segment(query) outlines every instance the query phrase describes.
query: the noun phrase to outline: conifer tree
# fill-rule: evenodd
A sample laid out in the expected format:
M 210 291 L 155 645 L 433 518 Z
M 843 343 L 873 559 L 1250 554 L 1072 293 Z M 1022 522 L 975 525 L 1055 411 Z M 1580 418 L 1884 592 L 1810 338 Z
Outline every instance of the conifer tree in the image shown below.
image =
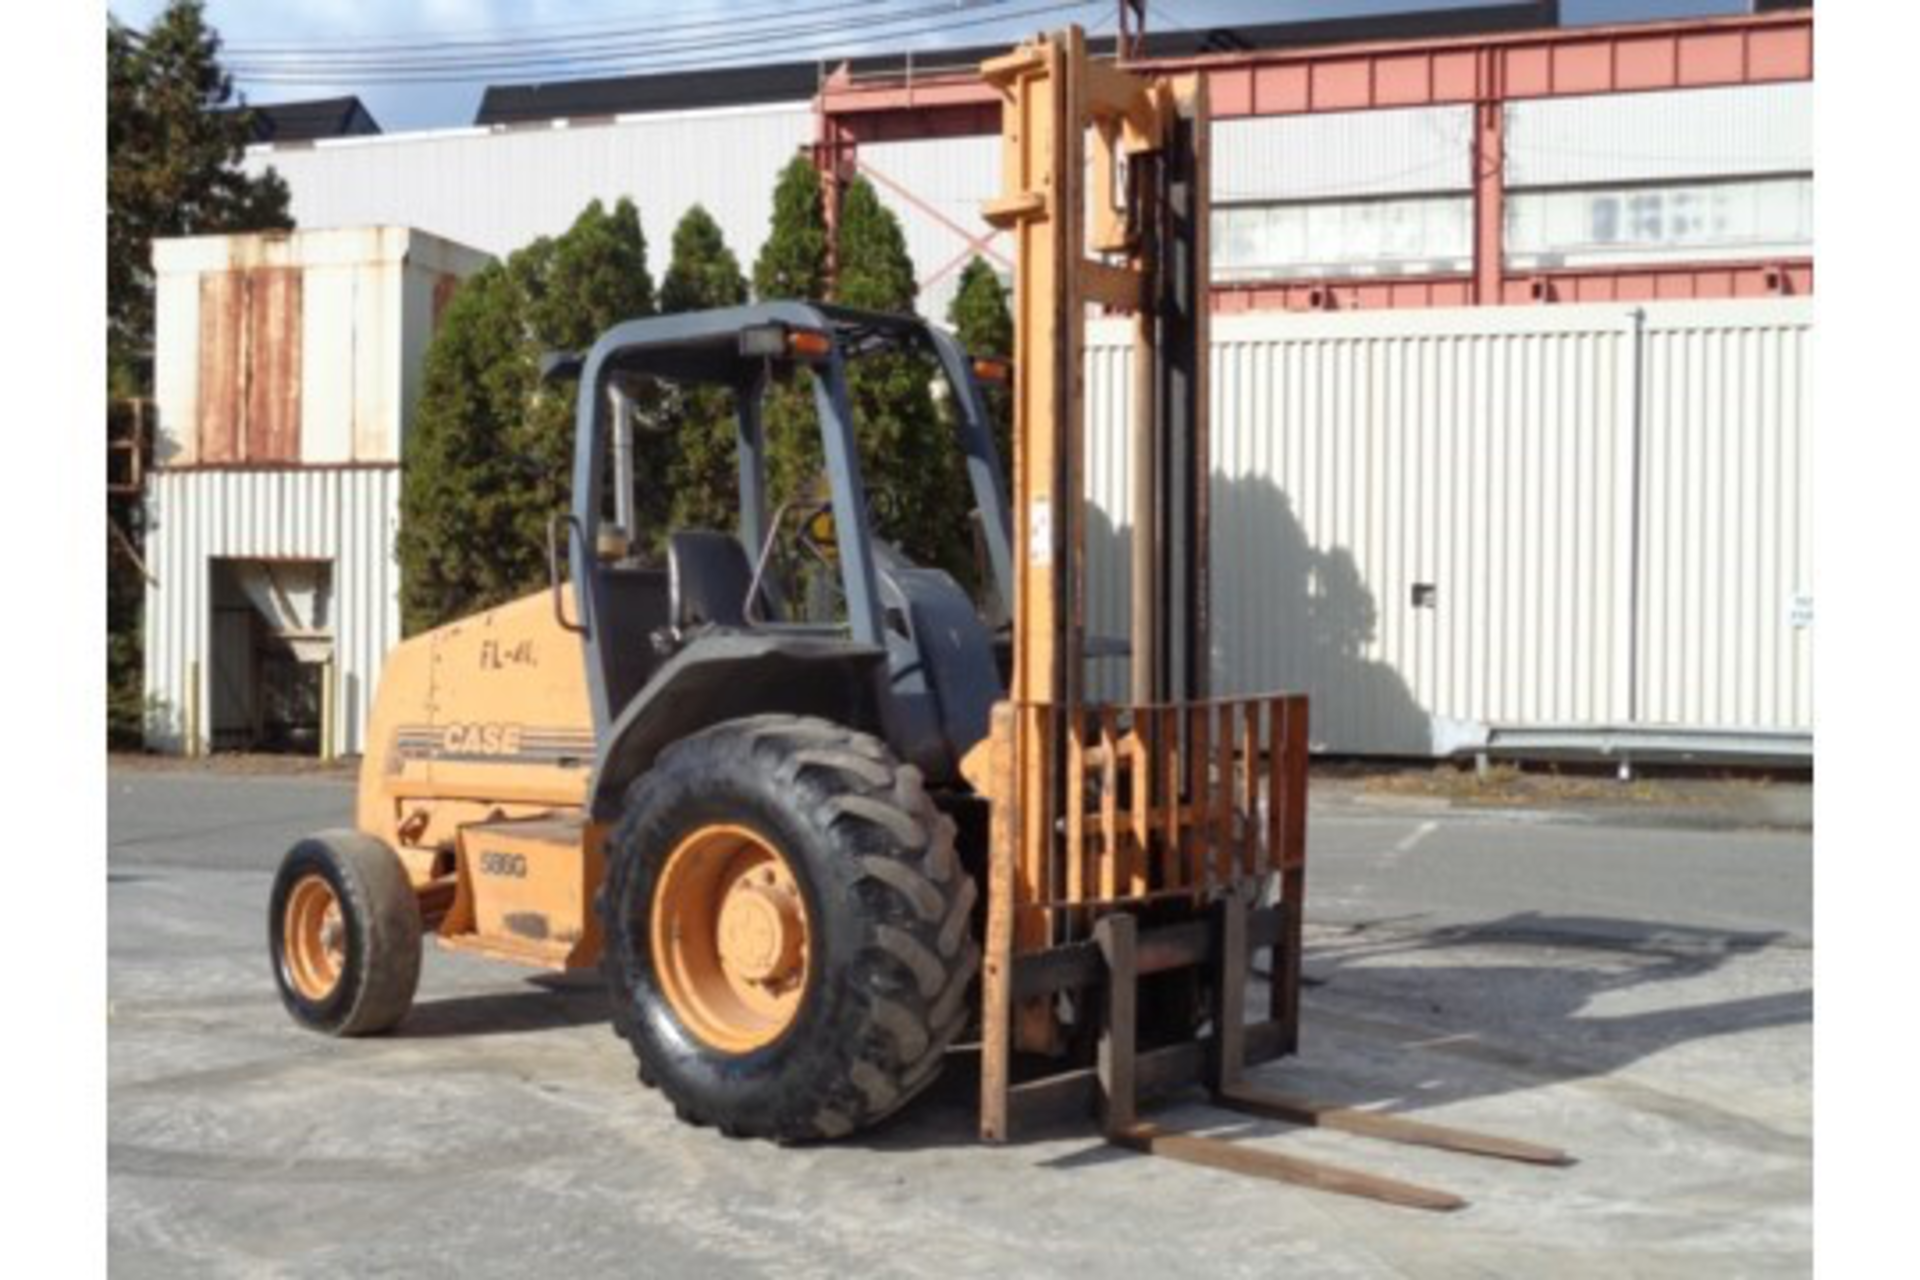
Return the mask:
M 897 542 L 916 563 L 945 568 L 964 580 L 972 576 L 967 514 L 972 505 L 962 459 L 951 431 L 935 408 L 932 391 L 935 368 L 929 355 L 889 354 L 866 357 L 850 365 L 849 392 L 860 442 L 861 461 L 880 535 Z M 851 307 L 904 314 L 915 312 L 918 299 L 916 275 L 900 223 L 865 179 L 856 178 L 847 188 L 839 217 L 839 270 L 835 283 L 835 300 Z
M 239 165 L 253 124 L 248 112 L 237 107 L 231 78 L 219 62 L 220 35 L 206 22 L 202 0 L 173 0 L 141 34 L 109 15 L 107 27 L 108 101 L 107 243 L 109 381 L 116 393 L 135 393 L 146 387 L 145 352 L 152 342 L 153 306 L 151 243 L 157 237 L 290 228 L 288 188 L 274 171 L 249 176 Z
M 737 524 L 738 492 L 735 408 L 732 394 L 717 388 L 690 388 L 679 395 L 672 423 L 671 523 L 674 528 L 698 527 L 728 530 Z M 722 231 L 705 208 L 697 204 L 689 209 L 674 231 L 671 261 L 660 288 L 660 311 L 670 313 L 735 306 L 745 303 L 748 288 L 735 256 L 726 245 Z
M 535 590 L 546 581 L 546 530 L 550 516 L 569 507 L 577 385 L 540 385 L 539 358 L 547 351 L 584 349 L 611 325 L 654 312 L 653 284 L 647 268 L 647 246 L 635 206 L 623 197 L 610 212 L 596 199 L 560 238 L 542 238 L 468 279 L 458 290 L 426 355 L 423 395 L 406 443 L 399 545 L 405 627 L 412 633 Z M 636 533 L 640 546 L 657 542 L 669 505 L 664 486 L 641 484 Z M 666 474 L 663 439 L 643 435 L 637 442 L 639 475 Z
M 769 234 L 756 261 L 753 274 L 753 291 L 760 301 L 788 300 L 817 301 L 827 297 L 828 237 L 821 179 L 808 157 L 800 153 L 783 168 L 777 180 Z
M 971 356 L 1008 359 L 1012 351 L 1013 328 L 1007 292 L 988 263 L 978 256 L 971 259 L 961 275 L 958 289 L 949 306 L 948 319 L 962 345 Z M 1011 477 L 1011 388 L 1005 383 L 983 383 L 983 389 L 1002 468 Z
M 966 514 L 971 505 L 962 458 L 932 401 L 932 361 L 920 355 L 865 356 L 849 365 L 849 391 L 861 461 L 877 531 L 920 563 L 947 568 L 964 578 L 972 575 Z M 899 223 L 866 180 L 857 178 L 846 187 L 839 213 L 838 271 L 829 299 L 846 306 L 895 313 L 914 313 L 918 298 L 916 275 Z M 822 183 L 803 156 L 788 165 L 778 184 L 770 233 L 754 269 L 756 294 L 763 300 L 790 298 L 813 301 L 827 295 L 827 240 Z M 810 379 L 803 374 L 770 393 L 766 412 L 771 496 L 776 505 L 806 491 L 822 470 L 822 450 Z
M 767 302 L 784 300 L 814 302 L 827 299 L 828 237 L 822 181 L 809 158 L 796 155 L 779 174 L 768 234 L 754 265 L 753 283 L 756 300 Z M 790 380 L 769 387 L 763 407 L 770 511 L 808 490 L 820 471 L 821 452 L 811 376 L 800 370 Z
M 247 111 L 238 109 L 231 80 L 219 62 L 220 40 L 198 0 L 174 0 L 140 33 L 107 16 L 107 387 L 113 400 L 150 394 L 154 312 L 151 248 L 155 237 L 289 228 L 288 188 L 272 169 L 254 177 L 239 166 L 252 123 Z M 135 562 L 144 539 L 138 498 L 108 497 L 107 570 L 109 742 L 117 746 L 137 746 L 145 713 L 141 630 L 145 580 Z M 109 409 L 109 439 L 122 405 Z

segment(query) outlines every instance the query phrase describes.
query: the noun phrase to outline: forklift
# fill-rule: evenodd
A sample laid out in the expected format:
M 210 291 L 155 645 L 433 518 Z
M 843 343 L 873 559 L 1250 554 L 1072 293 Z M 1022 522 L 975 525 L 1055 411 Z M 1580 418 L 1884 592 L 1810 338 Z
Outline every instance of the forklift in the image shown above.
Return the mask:
M 951 1060 L 978 1057 L 980 1136 L 999 1143 L 1069 1118 L 1097 1117 L 1107 1139 L 1139 1151 L 1424 1208 L 1458 1208 L 1452 1194 L 1154 1125 L 1138 1113 L 1145 1099 L 1203 1085 L 1218 1105 L 1290 1121 L 1533 1163 L 1565 1162 L 1552 1148 L 1314 1103 L 1251 1083 L 1247 1069 L 1298 1050 L 1309 711 L 1300 694 L 1210 697 L 1208 672 L 1207 109 L 1200 76 L 1144 76 L 1092 58 L 1073 27 L 982 65 L 1003 100 L 1003 190 L 984 213 L 1015 240 L 1012 477 L 996 454 L 980 378 L 1005 374 L 920 319 L 789 301 L 624 322 L 546 372 L 578 383 L 572 507 L 549 526 L 549 588 L 405 641 L 389 655 L 366 737 L 354 828 L 306 837 L 285 855 L 268 904 L 272 972 L 297 1023 L 336 1036 L 376 1034 L 399 1026 L 415 996 L 423 942 L 555 971 L 600 970 L 615 1030 L 684 1122 L 783 1143 L 836 1139 L 876 1125 L 923 1093 Z M 953 444 L 965 461 L 985 563 L 979 600 L 944 571 L 917 565 L 876 533 L 848 391 L 848 369 L 879 355 L 928 361 L 946 387 Z M 738 527 L 673 530 L 658 568 L 636 556 L 632 525 L 635 413 L 675 388 L 730 392 L 738 450 Z M 1088 636 L 1083 353 L 1090 306 L 1132 318 L 1130 634 Z M 771 388 L 809 384 L 825 471 L 820 483 L 770 508 L 765 407 Z M 1130 696 L 1117 705 L 1088 696 L 1089 656 L 1126 654 Z M 1260 993 L 1253 957 L 1270 960 Z

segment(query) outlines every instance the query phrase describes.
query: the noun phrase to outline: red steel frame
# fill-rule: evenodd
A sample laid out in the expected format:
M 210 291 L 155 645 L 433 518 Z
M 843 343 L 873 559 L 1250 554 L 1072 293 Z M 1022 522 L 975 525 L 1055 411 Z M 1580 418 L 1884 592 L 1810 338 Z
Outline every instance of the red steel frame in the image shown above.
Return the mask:
M 1713 19 L 1549 30 L 1526 33 L 1146 60 L 1142 70 L 1205 72 L 1214 119 L 1457 104 L 1472 105 L 1475 119 L 1470 155 L 1474 207 L 1473 264 L 1468 275 L 1376 277 L 1226 282 L 1213 288 L 1216 310 L 1349 309 L 1756 297 L 1812 293 L 1811 257 L 1522 271 L 1505 269 L 1504 107 L 1516 100 L 1809 80 L 1813 73 L 1813 16 L 1810 10 Z M 842 69 L 826 82 L 817 100 L 816 160 L 831 184 L 847 181 L 857 171 L 861 144 L 998 133 L 999 107 L 995 92 L 971 73 L 858 83 Z

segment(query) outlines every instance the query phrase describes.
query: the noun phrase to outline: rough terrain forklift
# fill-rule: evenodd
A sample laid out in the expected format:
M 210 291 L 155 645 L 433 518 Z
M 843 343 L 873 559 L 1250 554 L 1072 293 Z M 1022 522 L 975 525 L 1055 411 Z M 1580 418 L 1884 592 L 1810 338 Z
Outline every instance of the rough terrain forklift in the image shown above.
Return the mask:
M 1199 78 L 1147 78 L 1089 59 L 1078 29 L 1032 42 L 982 68 L 1004 97 L 1004 191 L 985 212 L 1016 241 L 1013 483 L 1003 478 L 974 364 L 951 336 L 916 319 L 787 301 L 623 323 L 551 371 L 579 379 L 572 509 L 549 529 L 550 589 L 405 641 L 389 657 L 367 735 L 354 830 L 315 834 L 288 852 L 271 892 L 270 939 L 275 979 L 296 1021 L 334 1035 L 374 1034 L 399 1024 L 414 997 L 425 933 L 447 947 L 555 970 L 601 969 L 616 1030 L 682 1118 L 732 1134 L 788 1141 L 836 1138 L 880 1121 L 927 1087 L 955 1047 L 978 1041 L 982 1136 L 998 1141 L 1052 1118 L 1098 1114 L 1111 1140 L 1174 1157 L 1436 1208 L 1460 1203 L 1444 1193 L 1157 1128 L 1137 1119 L 1137 1098 L 1198 1083 L 1241 1110 L 1518 1159 L 1556 1159 L 1547 1149 L 1316 1105 L 1253 1087 L 1243 1071 L 1298 1044 L 1308 713 L 1302 697 L 1207 698 L 1206 108 Z M 983 602 L 876 536 L 848 397 L 848 366 L 879 355 L 932 362 L 946 386 L 955 447 L 964 455 L 984 551 Z M 635 407 L 694 386 L 732 393 L 739 459 L 737 529 L 673 531 L 657 568 L 631 546 Z M 1123 643 L 1088 636 L 1082 361 L 1088 307 L 1132 315 L 1130 632 Z M 799 376 L 812 387 L 825 484 L 769 510 L 763 406 L 770 388 Z M 1090 655 L 1125 652 L 1130 697 L 1101 703 L 1087 694 Z M 1267 996 L 1247 1020 L 1252 953 L 1271 953 Z

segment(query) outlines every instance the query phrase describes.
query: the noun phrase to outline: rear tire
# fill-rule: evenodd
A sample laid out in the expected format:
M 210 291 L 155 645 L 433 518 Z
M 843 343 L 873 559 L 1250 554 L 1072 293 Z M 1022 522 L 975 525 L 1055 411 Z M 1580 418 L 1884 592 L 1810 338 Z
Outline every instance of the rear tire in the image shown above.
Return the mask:
M 789 715 L 730 721 L 673 745 L 628 790 L 622 817 L 608 841 L 608 875 L 599 901 L 614 1028 L 638 1057 L 640 1079 L 664 1092 L 681 1119 L 735 1136 L 797 1141 L 840 1137 L 878 1122 L 930 1085 L 970 1012 L 966 998 L 980 960 L 971 920 L 977 889 L 955 855 L 954 823 L 933 806 L 916 767 L 900 763 L 880 740 L 829 722 Z M 779 859 L 804 905 L 805 962 L 796 1006 L 723 1046 L 684 994 L 685 957 L 655 955 L 656 947 L 684 947 L 679 934 L 657 927 L 656 909 L 682 913 L 701 898 L 672 888 L 680 852 L 714 832 L 745 832 Z
M 273 884 L 269 908 L 269 945 L 275 979 L 287 1010 L 300 1025 L 329 1035 L 356 1036 L 384 1032 L 400 1022 L 411 1006 L 420 975 L 423 927 L 415 893 L 400 858 L 382 842 L 355 831 L 328 831 L 301 840 L 285 855 Z

